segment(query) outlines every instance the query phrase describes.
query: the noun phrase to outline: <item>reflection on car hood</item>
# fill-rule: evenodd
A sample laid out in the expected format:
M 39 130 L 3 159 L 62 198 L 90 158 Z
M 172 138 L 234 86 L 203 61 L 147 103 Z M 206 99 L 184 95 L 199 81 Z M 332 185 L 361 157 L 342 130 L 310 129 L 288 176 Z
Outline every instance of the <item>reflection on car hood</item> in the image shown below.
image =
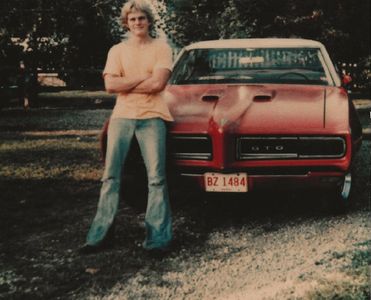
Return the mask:
M 249 132 L 267 132 L 267 128 L 272 133 L 286 132 L 290 129 L 311 128 L 324 128 L 326 120 L 325 115 L 326 95 L 333 92 L 332 88 L 321 86 L 286 85 L 277 85 L 272 84 L 268 85 L 173 85 L 168 87 L 165 96 L 170 109 L 175 119 L 176 126 L 181 130 L 186 130 L 190 127 L 197 128 L 199 132 L 207 132 L 211 123 L 216 124 L 220 128 L 234 128 L 238 131 Z

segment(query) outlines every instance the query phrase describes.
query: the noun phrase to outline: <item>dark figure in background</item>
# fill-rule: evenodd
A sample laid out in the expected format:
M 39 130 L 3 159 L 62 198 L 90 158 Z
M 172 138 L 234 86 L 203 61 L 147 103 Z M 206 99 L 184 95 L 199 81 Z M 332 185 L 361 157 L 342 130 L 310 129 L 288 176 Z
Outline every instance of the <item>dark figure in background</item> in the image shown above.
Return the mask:
M 19 67 L 19 71 L 17 79 L 18 93 L 19 100 L 25 111 L 28 111 L 32 103 L 36 100 L 37 92 L 37 77 L 35 72 L 32 72 L 28 69 L 23 61 L 20 61 Z

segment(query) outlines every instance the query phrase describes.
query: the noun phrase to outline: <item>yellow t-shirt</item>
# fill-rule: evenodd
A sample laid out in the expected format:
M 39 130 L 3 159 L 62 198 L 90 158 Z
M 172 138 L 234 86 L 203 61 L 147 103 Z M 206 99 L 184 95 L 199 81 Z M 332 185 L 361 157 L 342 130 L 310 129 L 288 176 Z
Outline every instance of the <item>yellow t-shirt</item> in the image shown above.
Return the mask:
M 172 54 L 171 49 L 166 42 L 158 39 L 153 39 L 150 43 L 139 49 L 130 45 L 125 41 L 115 45 L 109 50 L 105 67 L 102 75 L 109 74 L 123 76 L 134 76 L 140 74 L 147 75 L 151 75 L 156 68 L 165 68 L 171 70 L 172 66 Z M 158 117 L 168 121 L 174 121 L 165 102 L 162 97 L 162 92 L 153 94 L 133 93 L 121 93 L 117 95 L 116 104 L 113 110 L 111 118 L 145 119 Z

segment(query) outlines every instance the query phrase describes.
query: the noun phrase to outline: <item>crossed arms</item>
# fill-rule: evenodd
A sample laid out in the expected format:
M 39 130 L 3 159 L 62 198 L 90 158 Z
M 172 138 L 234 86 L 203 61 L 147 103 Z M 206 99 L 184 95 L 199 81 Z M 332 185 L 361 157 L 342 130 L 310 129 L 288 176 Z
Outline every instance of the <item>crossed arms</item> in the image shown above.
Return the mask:
M 139 93 L 152 94 L 160 92 L 166 87 L 166 84 L 171 74 L 171 71 L 165 68 L 159 68 L 154 70 L 153 74 L 145 76 L 140 75 L 133 77 L 123 77 L 110 74 L 106 74 L 104 77 L 105 88 L 108 93 Z

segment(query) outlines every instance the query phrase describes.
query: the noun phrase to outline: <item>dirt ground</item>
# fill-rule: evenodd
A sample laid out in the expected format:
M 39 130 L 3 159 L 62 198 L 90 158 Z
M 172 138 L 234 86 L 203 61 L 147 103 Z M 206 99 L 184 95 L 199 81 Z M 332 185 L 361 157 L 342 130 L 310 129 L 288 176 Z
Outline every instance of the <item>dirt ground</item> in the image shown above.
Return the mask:
M 271 191 L 243 195 L 207 194 L 177 186 L 171 188 L 175 243 L 173 252 L 163 259 L 149 258 L 141 247 L 144 231 L 145 192 L 130 181 L 117 218 L 117 242 L 114 248 L 95 255 L 81 256 L 75 251 L 84 241 L 85 234 L 95 212 L 99 190 L 102 167 L 99 157 L 97 134 L 102 122 L 109 114 L 109 110 L 33 109 L 27 114 L 14 108 L 0 112 L 0 299 L 219 299 L 370 299 L 370 271 L 371 255 L 370 216 L 371 140 L 365 140 L 355 162 L 354 201 L 349 213 L 337 214 L 328 203 L 328 195 L 312 191 L 283 192 Z

